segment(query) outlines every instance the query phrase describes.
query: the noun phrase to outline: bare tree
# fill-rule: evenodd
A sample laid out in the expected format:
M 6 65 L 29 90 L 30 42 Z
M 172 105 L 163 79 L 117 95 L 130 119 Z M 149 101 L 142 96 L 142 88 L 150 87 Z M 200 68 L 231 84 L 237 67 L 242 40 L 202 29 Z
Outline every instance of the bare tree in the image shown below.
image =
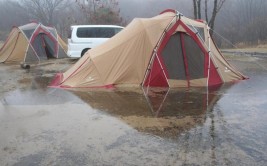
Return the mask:
M 267 2 L 266 0 L 233 0 L 229 1 L 225 0 L 193 0 L 188 2 L 188 0 L 153 0 L 153 9 L 147 10 L 151 4 L 151 1 L 135 0 L 65 0 L 0 0 L 0 39 L 4 40 L 12 26 L 19 26 L 27 23 L 31 19 L 35 19 L 47 25 L 52 24 L 57 28 L 58 32 L 65 36 L 70 29 L 70 25 L 81 24 L 121 24 L 121 14 L 126 19 L 130 20 L 134 17 L 150 17 L 161 12 L 163 8 L 177 8 L 178 10 L 186 15 L 194 14 L 193 16 L 197 19 L 205 19 L 212 29 L 215 28 L 217 32 L 235 44 L 239 45 L 256 44 L 254 45 L 267 43 L 267 20 L 266 16 Z M 222 46 L 226 47 L 230 46 L 216 35 L 213 36 L 219 40 L 221 40 Z M 194 8 L 194 13 L 187 12 L 192 8 L 192 4 Z
M 57 29 L 58 33 L 60 33 L 61 37 L 66 38 L 69 34 L 71 24 L 72 25 L 82 24 L 86 23 L 86 19 L 83 17 L 83 13 L 81 12 L 79 7 L 76 4 L 74 0 L 73 2 L 69 3 L 68 7 L 63 10 L 57 10 L 54 15 L 55 15 L 54 20 L 55 18 L 55 23 L 53 24 Z
M 216 19 L 216 31 L 225 38 L 229 40 L 228 42 L 217 35 L 213 35 L 219 40 L 222 40 L 222 46 L 227 47 L 231 47 L 233 44 L 239 47 L 244 47 L 261 44 L 265 44 L 267 40 L 267 31 L 265 27 L 267 27 L 267 20 L 266 16 L 267 0 L 235 0 L 233 1 L 228 1 L 224 4 L 223 8 Z
M 214 29 L 215 21 L 216 17 L 218 13 L 222 7 L 226 0 L 214 0 L 213 5 L 212 15 L 210 20 L 208 19 L 207 6 L 207 0 L 205 0 L 205 12 L 206 20 L 208 23 L 211 29 Z M 213 33 L 213 31 L 211 31 L 211 36 Z
M 122 22 L 122 18 L 119 16 L 120 12 L 118 5 L 119 4 L 117 0 L 76 0 L 76 2 L 86 17 L 89 24 L 119 24 Z
M 29 16 L 33 18 L 33 19 L 37 19 L 41 21 L 44 24 L 50 25 L 54 24 L 54 15 L 56 10 L 59 10 L 66 6 L 66 0 L 23 0 L 20 2 L 22 7 L 28 12 Z
M 218 13 L 222 7 L 226 0 L 204 0 L 204 7 L 205 19 L 211 28 L 212 29 L 214 29 L 215 21 L 216 17 Z M 199 0 L 193 0 L 194 16 L 195 19 L 202 19 L 201 16 L 202 10 L 201 5 L 203 1 Z M 212 10 L 209 10 L 209 4 L 212 4 Z M 209 20 L 209 11 L 213 11 L 211 13 L 211 17 Z M 211 34 L 212 36 L 212 31 Z
M 13 26 L 19 26 L 24 24 L 29 21 L 27 14 L 20 6 L 17 1 L 7 0 L 0 0 L 0 40 L 5 40 L 8 34 L 8 33 L 12 27 Z
M 201 19 L 201 0 L 193 0 L 194 14 L 194 18 L 197 19 Z

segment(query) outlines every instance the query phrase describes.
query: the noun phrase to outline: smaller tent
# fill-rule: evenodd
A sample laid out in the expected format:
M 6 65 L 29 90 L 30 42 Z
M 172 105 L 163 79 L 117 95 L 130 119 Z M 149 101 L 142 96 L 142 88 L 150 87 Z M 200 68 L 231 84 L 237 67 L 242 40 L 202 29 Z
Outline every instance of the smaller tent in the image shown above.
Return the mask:
M 59 36 L 55 28 L 45 26 L 40 23 L 34 22 L 18 27 L 13 27 L 6 41 L 3 46 L 0 50 L 0 63 L 20 62 L 27 63 L 34 63 L 39 62 L 43 60 L 47 60 L 49 58 L 62 58 L 67 57 L 66 50 L 67 52 L 67 47 L 63 40 Z
M 77 63 L 64 73 L 59 73 L 51 84 L 53 86 L 68 88 L 81 88 L 121 86 L 133 86 L 140 85 L 144 87 L 193 87 L 212 86 L 234 81 L 246 79 L 246 77 L 229 64 L 216 46 L 211 37 L 209 31 L 210 29 L 206 23 L 202 21 L 189 19 L 177 11 L 173 10 L 166 10 L 159 15 L 151 18 L 136 18 L 125 28 L 106 42 L 88 51 Z

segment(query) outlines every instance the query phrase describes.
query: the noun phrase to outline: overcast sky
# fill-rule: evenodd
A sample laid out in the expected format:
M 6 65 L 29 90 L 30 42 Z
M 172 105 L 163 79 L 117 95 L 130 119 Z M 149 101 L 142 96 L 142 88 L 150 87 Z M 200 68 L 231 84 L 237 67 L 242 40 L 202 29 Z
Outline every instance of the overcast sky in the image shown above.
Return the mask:
M 127 17 L 131 19 L 134 17 L 149 17 L 157 15 L 164 10 L 169 8 L 171 9 L 175 9 L 184 14 L 190 17 L 193 13 L 191 3 L 189 0 L 120 0 L 119 3 L 121 11 L 121 15 L 124 17 Z

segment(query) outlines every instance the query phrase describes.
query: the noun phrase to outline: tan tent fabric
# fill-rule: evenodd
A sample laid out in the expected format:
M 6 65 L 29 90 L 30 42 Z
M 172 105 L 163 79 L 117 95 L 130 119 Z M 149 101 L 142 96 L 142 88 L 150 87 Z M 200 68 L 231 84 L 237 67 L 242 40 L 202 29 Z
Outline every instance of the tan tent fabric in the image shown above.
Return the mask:
M 60 52 L 62 55 L 62 53 L 65 55 L 59 57 L 66 57 L 67 57 L 66 50 L 67 52 L 67 46 L 63 40 L 58 36 L 56 31 L 55 29 L 51 27 L 47 27 L 41 24 L 33 22 L 19 27 L 14 27 L 11 31 L 5 43 L 0 50 L 0 63 L 17 63 L 21 62 L 28 63 L 35 63 L 40 61 L 41 59 L 39 57 L 41 53 L 46 53 L 45 47 L 44 49 L 43 47 L 43 43 L 39 41 L 41 40 L 39 39 L 43 37 L 35 37 L 39 35 L 47 36 L 47 39 L 46 39 L 49 44 L 49 41 L 52 48 L 54 44 L 55 43 L 51 43 L 54 40 L 57 45 L 65 51 L 65 52 Z M 54 51 L 54 57 L 57 58 L 60 56 L 57 55 L 60 51 Z M 43 52 L 40 52 L 40 50 L 35 50 L 39 48 L 43 49 Z M 32 37 L 34 36 L 35 38 Z
M 90 50 L 75 64 L 71 68 L 61 75 L 60 80 L 55 81 L 57 86 L 64 87 L 97 87 L 113 85 L 139 85 L 143 84 L 146 79 L 147 75 L 146 73 L 152 72 L 150 62 L 154 63 L 160 55 L 157 55 L 160 46 L 163 45 L 163 40 L 167 33 L 169 31 L 180 21 L 188 27 L 178 25 L 175 31 L 172 35 L 176 33 L 184 33 L 190 36 L 190 34 L 195 33 L 195 28 L 203 30 L 203 43 L 200 37 L 198 37 L 198 41 L 205 50 L 203 54 L 208 55 L 209 50 L 208 46 L 211 45 L 210 50 L 210 55 L 212 63 L 217 67 L 218 72 L 221 78 L 222 82 L 227 82 L 235 80 L 241 80 L 245 78 L 242 74 L 235 70 L 222 56 L 210 38 L 207 24 L 202 22 L 193 20 L 185 17 L 173 12 L 166 12 L 164 13 L 152 18 L 138 18 L 133 20 L 126 28 L 109 40 L 101 45 Z M 168 86 L 173 87 L 187 87 L 189 82 L 190 86 L 209 86 L 208 83 L 209 78 L 199 78 L 195 80 L 193 79 L 189 81 L 183 80 L 168 79 Z M 202 68 L 208 68 L 207 66 Z
M 62 38 L 58 35 L 57 39 L 58 37 L 58 41 L 60 45 L 66 53 L 68 49 L 68 48 L 67 44 L 64 42 Z
M 22 61 L 24 60 L 24 56 L 27 48 L 27 41 L 25 37 L 23 35 L 17 28 L 13 28 L 6 42 L 0 52 L 0 62 L 4 62 L 7 61 L 11 62 Z M 21 44 L 18 44 L 19 43 Z

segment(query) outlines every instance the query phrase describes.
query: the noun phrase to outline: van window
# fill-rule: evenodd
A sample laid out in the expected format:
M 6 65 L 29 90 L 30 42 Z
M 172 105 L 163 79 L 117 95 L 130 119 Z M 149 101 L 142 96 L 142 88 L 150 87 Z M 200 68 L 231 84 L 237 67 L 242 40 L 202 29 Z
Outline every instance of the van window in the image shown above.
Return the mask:
M 77 37 L 80 38 L 110 38 L 120 31 L 122 28 L 105 27 L 82 27 L 77 29 Z

